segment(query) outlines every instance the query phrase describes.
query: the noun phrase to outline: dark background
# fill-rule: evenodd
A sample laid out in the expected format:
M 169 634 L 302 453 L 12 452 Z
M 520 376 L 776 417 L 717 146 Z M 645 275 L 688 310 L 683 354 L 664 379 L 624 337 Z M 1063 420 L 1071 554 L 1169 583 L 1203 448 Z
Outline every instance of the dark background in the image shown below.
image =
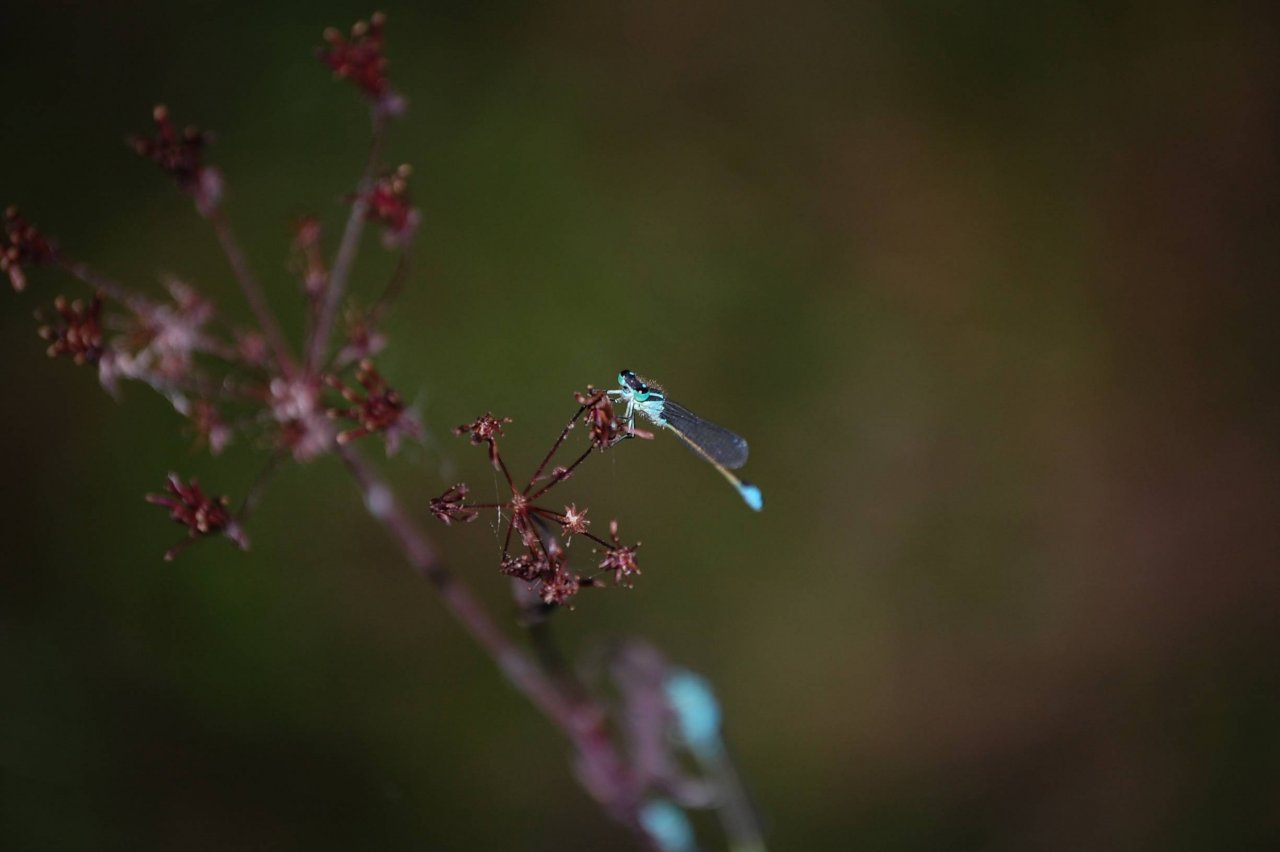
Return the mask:
M 616 637 L 641 634 L 716 684 L 730 739 L 778 849 L 1240 849 L 1280 844 L 1276 408 L 1278 35 L 1269 3 L 482 4 L 388 5 L 393 78 L 412 106 L 394 130 L 388 158 L 411 163 L 423 220 L 417 268 L 389 328 L 394 341 L 379 365 L 421 410 L 430 439 L 385 466 L 452 564 L 507 619 L 511 602 L 488 521 L 448 530 L 426 517 L 425 501 L 462 477 L 482 494 L 498 488 L 481 455 L 446 430 L 489 409 L 514 418 L 505 447 L 516 468 L 532 467 L 572 409 L 570 393 L 628 366 L 664 381 L 673 397 L 747 435 L 768 506 L 754 517 L 712 472 L 666 438 L 595 460 L 561 493 L 644 541 L 636 589 L 584 595 L 556 628 L 576 654 Z M 250 526 L 250 554 L 213 541 L 166 565 L 159 557 L 182 533 L 139 499 L 172 469 L 242 495 L 264 458 L 243 442 L 217 461 L 195 452 L 167 403 L 137 386 L 112 402 L 89 371 L 46 360 L 30 312 L 76 285 L 37 269 L 28 293 L 0 295 L 4 469 L 0 545 L 0 844 L 11 849 L 608 848 L 621 836 L 575 783 L 560 736 L 509 688 L 370 520 L 336 459 L 284 471 Z M 16 203 L 70 252 L 151 293 L 165 272 L 192 279 L 234 318 L 248 319 L 210 230 L 160 175 L 123 145 L 157 102 L 219 135 L 212 157 L 228 177 L 227 209 L 290 332 L 298 332 L 297 283 L 286 263 L 289 219 L 313 211 L 335 227 L 365 154 L 367 126 L 359 100 L 313 59 L 323 26 L 346 26 L 373 8 L 320 2 L 270 5 L 7 3 L 0 28 L 0 203 Z M 376 293 L 391 260 L 370 236 L 354 286 Z

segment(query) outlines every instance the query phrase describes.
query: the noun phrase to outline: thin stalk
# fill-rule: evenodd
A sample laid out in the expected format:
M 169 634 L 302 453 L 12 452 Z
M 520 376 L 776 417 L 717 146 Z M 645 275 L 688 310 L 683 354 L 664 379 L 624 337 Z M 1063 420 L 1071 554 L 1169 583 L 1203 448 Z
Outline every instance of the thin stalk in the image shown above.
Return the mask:
M 333 265 L 330 271 L 318 318 L 309 341 L 305 364 L 308 372 L 313 372 L 323 363 L 337 315 L 358 250 L 368 208 L 368 194 L 372 186 L 385 140 L 389 117 L 381 111 L 376 111 L 374 119 L 371 148 L 368 160 L 357 186 L 356 192 Z
M 567 423 L 534 473 L 523 492 L 527 495 L 539 478 L 570 432 L 575 426 L 578 419 L 587 408 L 584 404 Z
M 151 304 L 148 299 L 113 280 L 100 275 L 86 263 L 59 257 L 57 262 L 66 272 L 94 290 L 100 290 L 109 297 L 137 312 L 147 309 Z
M 290 377 L 297 373 L 297 365 L 290 351 L 282 330 L 273 314 L 223 211 L 219 205 L 208 212 L 206 217 L 213 227 L 231 266 L 235 277 L 280 368 L 285 375 Z
M 533 494 L 526 497 L 530 502 L 540 497 L 560 482 L 568 478 L 576 468 L 587 458 L 592 454 L 593 447 L 588 447 L 576 460 L 567 467 L 562 475 L 554 478 L 551 482 L 541 488 Z
M 590 768 L 585 777 L 608 782 L 608 789 L 592 788 L 591 792 L 604 803 L 614 817 L 634 829 L 638 828 L 637 803 L 624 762 L 607 734 L 604 710 L 581 696 L 569 696 L 532 658 L 496 625 L 474 594 L 442 564 L 434 548 L 401 506 L 390 487 L 355 450 L 348 446 L 337 448 L 337 452 L 361 490 L 368 512 L 387 529 L 412 567 L 435 587 L 448 611 L 493 659 L 511 684 L 527 698 L 573 742 L 583 763 Z
M 734 764 L 725 751 L 721 748 L 712 757 L 704 759 L 719 788 L 721 799 L 717 812 L 728 841 L 731 852 L 765 852 L 766 846 L 758 818 Z

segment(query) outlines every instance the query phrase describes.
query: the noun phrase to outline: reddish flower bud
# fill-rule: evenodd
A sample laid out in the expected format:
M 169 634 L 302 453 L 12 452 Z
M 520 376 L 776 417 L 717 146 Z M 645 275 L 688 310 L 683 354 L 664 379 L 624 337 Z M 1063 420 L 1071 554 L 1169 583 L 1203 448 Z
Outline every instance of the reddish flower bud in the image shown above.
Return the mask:
M 49 262 L 55 255 L 53 244 L 20 214 L 16 207 L 11 206 L 5 210 L 4 219 L 5 242 L 0 247 L 0 271 L 7 275 L 14 290 L 20 292 L 25 289 L 27 281 L 24 267 Z
M 318 58 L 332 70 L 336 78 L 351 80 L 380 110 L 392 115 L 402 113 L 405 103 L 391 88 L 387 75 L 388 61 L 383 53 L 386 16 L 379 12 L 371 16 L 369 22 L 359 21 L 354 24 L 349 38 L 344 36 L 335 28 L 327 28 L 322 35 L 328 45 L 318 51 Z
M 151 160 L 174 179 L 182 190 L 192 195 L 199 211 L 207 216 L 221 201 L 222 181 L 217 170 L 204 164 L 204 151 L 212 139 L 210 135 L 190 125 L 178 133 L 171 121 L 167 107 L 159 105 L 152 110 L 156 129 L 154 136 L 135 135 L 129 141 L 138 154 Z
M 384 226 L 384 244 L 391 248 L 405 245 L 411 240 L 420 219 L 418 212 L 409 204 L 408 179 L 413 170 L 405 163 L 393 172 L 378 179 L 373 186 L 364 196 L 367 207 L 364 219 Z

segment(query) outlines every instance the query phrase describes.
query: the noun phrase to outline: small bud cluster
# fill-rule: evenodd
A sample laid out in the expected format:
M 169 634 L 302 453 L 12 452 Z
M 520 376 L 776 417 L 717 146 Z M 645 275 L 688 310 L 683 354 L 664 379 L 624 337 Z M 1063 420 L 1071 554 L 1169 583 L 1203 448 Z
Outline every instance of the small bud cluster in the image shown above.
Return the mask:
M 47 352 L 50 357 L 67 356 L 77 364 L 97 364 L 103 353 L 103 340 L 100 320 L 104 297 L 98 292 L 87 306 L 80 300 L 69 302 L 64 296 L 58 296 L 52 304 L 58 318 L 38 328 L 38 335 L 50 343 Z
M 318 51 L 318 58 L 333 71 L 335 78 L 351 80 L 378 109 L 388 114 L 399 114 L 404 108 L 403 100 L 392 90 L 387 73 L 388 61 L 384 53 L 384 31 L 386 16 L 380 12 L 372 15 L 369 21 L 359 21 L 352 26 L 349 38 L 335 28 L 325 29 L 323 36 L 327 46 Z
M 329 408 L 327 414 L 330 418 L 353 421 L 355 426 L 338 434 L 335 438 L 339 444 L 345 444 L 370 434 L 382 434 L 386 440 L 388 454 L 395 454 L 404 436 L 420 437 L 422 429 L 415 419 L 406 412 L 404 403 L 399 394 L 387 384 L 368 359 L 359 364 L 355 377 L 364 391 L 363 395 L 332 375 L 326 377 L 326 384 L 340 393 L 351 406 L 344 408 Z
M 242 549 L 248 549 L 248 540 L 228 509 L 229 501 L 226 497 L 212 498 L 206 495 L 194 478 L 184 484 L 177 475 L 171 473 L 166 484 L 166 494 L 146 494 L 146 501 L 168 509 L 172 520 L 188 529 L 188 539 L 166 552 L 165 559 L 170 561 L 195 540 L 214 535 L 223 535 Z
M 411 206 L 408 187 L 408 179 L 412 171 L 409 165 L 403 164 L 394 171 L 379 178 L 364 196 L 366 206 L 365 219 L 380 225 L 384 228 L 383 242 L 389 248 L 403 246 L 412 239 L 420 218 L 418 211 Z
M 48 262 L 54 258 L 53 244 L 48 240 L 20 214 L 16 207 L 11 206 L 5 210 L 4 221 L 5 240 L 0 249 L 0 271 L 6 274 L 14 290 L 20 292 L 25 289 L 27 281 L 24 267 Z
M 210 135 L 191 126 L 177 132 L 165 105 L 156 105 L 152 114 L 156 129 L 152 136 L 136 135 L 130 138 L 130 144 L 139 155 L 151 160 L 176 181 L 180 189 L 192 196 L 202 214 L 207 215 L 221 202 L 222 182 L 219 171 L 204 164 L 204 151 L 212 140 Z

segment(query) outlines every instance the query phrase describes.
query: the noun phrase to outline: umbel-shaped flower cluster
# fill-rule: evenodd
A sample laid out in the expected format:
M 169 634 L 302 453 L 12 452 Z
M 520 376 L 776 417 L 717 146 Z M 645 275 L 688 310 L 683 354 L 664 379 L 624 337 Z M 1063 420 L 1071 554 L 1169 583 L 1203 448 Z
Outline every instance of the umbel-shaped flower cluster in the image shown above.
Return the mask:
M 486 414 L 455 429 L 455 434 L 468 436 L 472 445 L 486 446 L 491 465 L 502 473 L 512 495 L 502 503 L 468 503 L 468 485 L 460 482 L 430 502 L 431 512 L 444 523 L 475 521 L 482 510 L 496 510 L 507 519 L 499 568 L 502 573 L 528 583 L 545 605 L 567 604 L 583 587 L 600 587 L 609 576 L 615 585 L 629 585 L 640 572 L 636 559 L 638 545 L 624 545 L 619 537 L 617 520 L 610 521 L 608 540 L 589 532 L 588 510 L 569 503 L 560 510 L 536 502 L 566 480 L 594 452 L 604 452 L 636 434 L 618 418 L 606 392 L 588 387 L 587 392 L 574 394 L 579 407 L 562 430 L 538 468 L 522 488 L 516 484 L 502 456 L 498 442 L 509 419 Z M 589 446 L 568 465 L 546 469 L 579 422 L 586 423 Z M 594 553 L 601 558 L 592 571 L 583 575 L 570 569 L 569 544 L 577 536 L 595 543 Z M 512 543 L 518 537 L 520 549 L 513 552 Z

